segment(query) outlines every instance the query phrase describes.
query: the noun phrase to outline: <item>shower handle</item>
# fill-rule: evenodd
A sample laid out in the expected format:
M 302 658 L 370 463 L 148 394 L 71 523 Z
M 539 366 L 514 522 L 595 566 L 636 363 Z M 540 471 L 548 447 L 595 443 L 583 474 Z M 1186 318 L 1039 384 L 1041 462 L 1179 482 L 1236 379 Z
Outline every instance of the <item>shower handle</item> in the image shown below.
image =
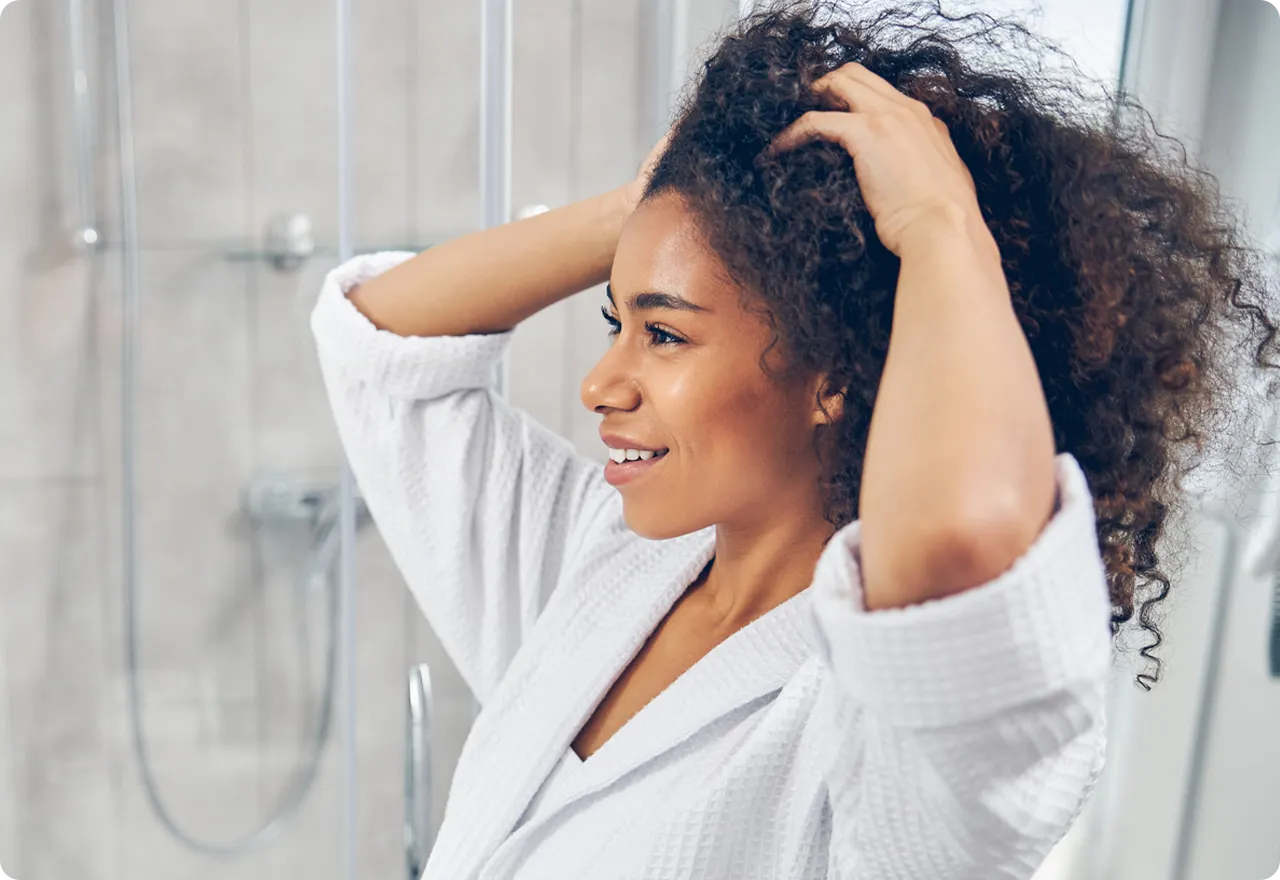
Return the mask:
M 431 813 L 433 791 L 432 772 L 431 731 L 433 700 L 429 666 L 424 663 L 413 667 L 409 670 L 405 758 L 405 829 L 406 869 L 409 880 L 419 880 L 433 845 Z

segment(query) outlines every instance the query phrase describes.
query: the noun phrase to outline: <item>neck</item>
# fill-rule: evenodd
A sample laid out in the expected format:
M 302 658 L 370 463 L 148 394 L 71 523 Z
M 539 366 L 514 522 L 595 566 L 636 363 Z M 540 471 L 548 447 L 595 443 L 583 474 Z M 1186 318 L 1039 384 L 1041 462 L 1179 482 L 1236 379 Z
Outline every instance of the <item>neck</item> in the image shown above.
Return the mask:
M 709 620 L 708 625 L 719 631 L 733 632 L 803 591 L 810 585 L 818 558 L 835 530 L 810 503 L 788 505 L 771 502 L 767 517 L 756 521 L 717 524 L 715 557 L 708 570 L 691 588 L 685 599 Z

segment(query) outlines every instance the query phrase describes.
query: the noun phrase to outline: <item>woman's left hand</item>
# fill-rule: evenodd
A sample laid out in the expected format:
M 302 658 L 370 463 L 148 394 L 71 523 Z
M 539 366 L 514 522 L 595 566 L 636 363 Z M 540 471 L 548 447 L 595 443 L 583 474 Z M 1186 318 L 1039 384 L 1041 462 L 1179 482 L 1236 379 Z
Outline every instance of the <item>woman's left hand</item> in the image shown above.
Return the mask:
M 816 80 L 812 89 L 828 104 L 846 109 L 807 112 L 774 139 L 768 150 L 776 154 L 819 139 L 841 144 L 853 157 L 856 177 L 882 243 L 900 258 L 910 243 L 936 229 L 939 220 L 957 225 L 989 251 L 995 248 L 981 216 L 972 176 L 957 153 L 946 128 L 921 101 L 909 97 L 857 62 L 850 62 Z

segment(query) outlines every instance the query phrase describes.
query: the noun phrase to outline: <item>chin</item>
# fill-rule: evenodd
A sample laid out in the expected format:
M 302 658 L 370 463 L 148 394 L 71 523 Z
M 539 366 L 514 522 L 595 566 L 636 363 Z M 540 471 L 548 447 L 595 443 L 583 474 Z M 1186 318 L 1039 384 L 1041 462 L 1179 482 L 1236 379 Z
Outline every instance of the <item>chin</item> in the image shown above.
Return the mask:
M 623 510 L 624 521 L 630 530 L 642 537 L 652 540 L 663 540 L 682 536 L 704 529 L 710 523 L 701 523 L 690 519 L 686 516 L 679 516 L 670 510 L 638 510 L 634 504 L 628 504 L 624 497 Z

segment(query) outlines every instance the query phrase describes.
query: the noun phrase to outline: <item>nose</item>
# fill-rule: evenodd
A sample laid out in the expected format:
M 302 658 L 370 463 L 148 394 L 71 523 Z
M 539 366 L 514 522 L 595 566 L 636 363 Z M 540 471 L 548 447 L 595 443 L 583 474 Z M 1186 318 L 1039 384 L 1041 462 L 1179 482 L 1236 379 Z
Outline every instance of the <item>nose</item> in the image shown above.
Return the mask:
M 634 373 L 625 362 L 624 347 L 615 341 L 583 380 L 580 389 L 580 397 L 584 406 L 593 412 L 602 413 L 609 409 L 629 411 L 638 406 L 640 401 L 639 385 L 635 378 Z

